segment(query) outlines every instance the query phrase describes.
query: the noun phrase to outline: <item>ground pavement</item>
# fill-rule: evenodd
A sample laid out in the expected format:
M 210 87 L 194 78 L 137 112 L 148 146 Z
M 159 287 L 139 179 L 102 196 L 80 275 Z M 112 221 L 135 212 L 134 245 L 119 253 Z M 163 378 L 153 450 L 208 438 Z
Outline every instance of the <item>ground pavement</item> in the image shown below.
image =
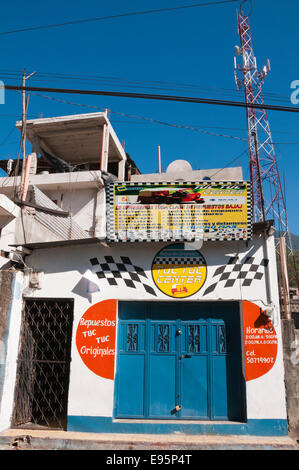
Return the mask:
M 72 432 L 66 431 L 19 429 L 8 429 L 0 434 L 0 450 L 103 450 L 107 451 L 114 450 L 146 450 L 150 451 L 199 450 L 299 450 L 299 442 L 296 437 L 284 436 L 280 437 L 266 436 L 220 435 L 197 435 L 173 434 L 169 435 L 137 434 L 103 434 Z

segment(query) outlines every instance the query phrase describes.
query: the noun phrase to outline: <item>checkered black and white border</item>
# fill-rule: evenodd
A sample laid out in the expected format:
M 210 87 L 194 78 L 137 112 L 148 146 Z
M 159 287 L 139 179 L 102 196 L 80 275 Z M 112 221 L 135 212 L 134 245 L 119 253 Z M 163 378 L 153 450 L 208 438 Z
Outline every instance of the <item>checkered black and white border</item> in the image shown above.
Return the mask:
M 133 264 L 129 257 L 120 256 L 118 262 L 113 256 L 104 256 L 105 262 L 101 262 L 96 258 L 91 258 L 90 262 L 92 266 L 92 270 L 100 280 L 106 280 L 110 286 L 116 287 L 122 285 L 127 287 L 136 289 L 139 285 L 143 286 L 144 290 L 149 294 L 156 296 L 155 290 L 144 281 L 148 279 L 145 271 L 141 268 Z
M 214 282 L 209 286 L 206 289 L 203 295 L 211 294 L 221 282 L 221 288 L 228 288 L 233 287 L 238 281 L 242 287 L 250 287 L 255 280 L 260 280 L 263 278 L 265 270 L 269 263 L 268 259 L 264 258 L 257 262 L 253 256 L 249 256 L 242 262 L 238 261 L 240 257 L 236 256 L 229 259 L 226 265 L 221 266 L 216 269 L 213 275 Z
M 192 242 L 202 239 L 205 241 L 215 241 L 248 240 L 252 239 L 253 231 L 252 225 L 253 221 L 252 196 L 251 184 L 247 181 L 198 181 L 184 182 L 180 181 L 160 182 L 143 182 L 106 182 L 106 213 L 107 243 L 116 242 L 172 242 L 187 241 Z M 178 237 L 165 235 L 159 238 L 148 238 L 147 236 L 138 238 L 121 239 L 116 235 L 114 215 L 114 186 L 120 186 L 123 184 L 127 186 L 138 186 L 143 187 L 151 185 L 159 186 L 164 185 L 181 185 L 188 184 L 201 185 L 206 188 L 216 186 L 220 184 L 235 184 L 237 187 L 245 182 L 247 185 L 247 209 L 248 215 L 247 234 L 246 238 L 240 238 L 237 233 L 231 233 L 227 234 L 220 231 L 214 236 L 209 233 L 203 233 L 201 237 L 195 235 L 192 237 Z
M 204 259 L 199 257 L 192 257 L 194 258 L 188 257 L 156 257 L 154 260 L 154 264 L 171 265 L 187 265 L 206 265 L 206 263 Z

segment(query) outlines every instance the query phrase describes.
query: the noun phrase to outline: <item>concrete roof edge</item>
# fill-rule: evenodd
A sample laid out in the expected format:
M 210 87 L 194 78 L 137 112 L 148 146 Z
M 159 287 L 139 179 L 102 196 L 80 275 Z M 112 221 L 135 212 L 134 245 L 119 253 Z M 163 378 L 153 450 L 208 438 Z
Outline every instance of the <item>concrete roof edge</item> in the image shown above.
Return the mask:
M 98 112 L 96 113 L 91 113 L 71 115 L 57 116 L 45 118 L 41 118 L 31 119 L 26 121 L 26 125 L 45 125 L 58 124 L 64 122 L 75 122 L 88 119 L 92 120 L 96 120 L 103 117 L 107 124 L 108 122 L 108 118 L 104 112 Z M 22 120 L 16 122 L 16 126 L 19 130 L 22 126 Z

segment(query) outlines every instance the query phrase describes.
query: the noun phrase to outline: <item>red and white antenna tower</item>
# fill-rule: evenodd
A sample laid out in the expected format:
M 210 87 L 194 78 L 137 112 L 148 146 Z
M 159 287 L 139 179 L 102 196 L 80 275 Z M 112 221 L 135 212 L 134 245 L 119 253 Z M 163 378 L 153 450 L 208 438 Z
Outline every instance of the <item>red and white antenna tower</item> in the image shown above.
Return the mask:
M 249 163 L 253 197 L 253 209 L 254 221 L 258 222 L 273 219 L 277 238 L 284 237 L 286 241 L 288 258 L 298 286 L 298 279 L 288 224 L 285 197 L 283 191 L 269 123 L 266 110 L 262 108 L 264 101 L 262 88 L 265 78 L 270 70 L 270 61 L 259 71 L 253 49 L 249 19 L 244 13 L 241 7 L 237 13 L 238 23 L 238 31 L 240 38 L 240 46 L 235 46 L 235 55 L 234 59 L 235 69 L 235 78 L 238 90 L 244 89 L 247 106 L 247 123 L 249 147 Z M 249 107 L 257 104 L 261 106 L 259 108 Z

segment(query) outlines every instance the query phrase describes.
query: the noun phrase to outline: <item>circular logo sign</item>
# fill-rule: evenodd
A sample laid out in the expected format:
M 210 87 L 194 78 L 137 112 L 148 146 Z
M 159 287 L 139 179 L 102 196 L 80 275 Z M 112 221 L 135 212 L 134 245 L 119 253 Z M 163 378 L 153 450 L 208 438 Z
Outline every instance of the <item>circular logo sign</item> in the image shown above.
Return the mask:
M 85 365 L 93 372 L 101 377 L 113 380 L 114 376 L 115 343 L 116 331 L 116 311 L 117 301 L 114 299 L 110 299 L 92 305 L 84 314 L 81 318 L 78 325 L 76 335 L 76 345 L 80 356 Z
M 156 286 L 165 294 L 174 298 L 185 298 L 193 295 L 200 290 L 206 280 L 207 272 L 206 262 L 202 254 L 198 251 L 194 249 L 185 249 L 184 243 L 177 243 L 162 249 L 154 258 L 152 266 L 152 275 Z

